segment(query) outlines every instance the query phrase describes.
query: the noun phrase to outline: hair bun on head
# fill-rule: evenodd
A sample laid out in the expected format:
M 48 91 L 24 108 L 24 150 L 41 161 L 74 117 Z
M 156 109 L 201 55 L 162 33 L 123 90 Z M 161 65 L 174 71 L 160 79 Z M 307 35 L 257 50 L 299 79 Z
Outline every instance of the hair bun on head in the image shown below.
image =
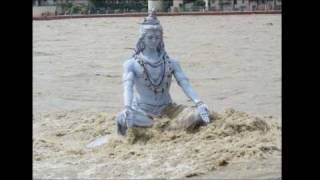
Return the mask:
M 142 21 L 142 25 L 160 25 L 160 23 L 156 16 L 156 12 L 154 8 L 150 11 L 149 12 L 149 13 L 147 17 L 145 17 L 143 23 Z
M 141 23 L 140 32 L 140 33 L 144 33 L 147 30 L 160 30 L 162 33 L 162 28 L 160 24 L 160 22 L 157 18 L 156 16 L 156 12 L 154 8 L 150 11 L 149 10 L 148 16 L 143 19 L 145 20 Z

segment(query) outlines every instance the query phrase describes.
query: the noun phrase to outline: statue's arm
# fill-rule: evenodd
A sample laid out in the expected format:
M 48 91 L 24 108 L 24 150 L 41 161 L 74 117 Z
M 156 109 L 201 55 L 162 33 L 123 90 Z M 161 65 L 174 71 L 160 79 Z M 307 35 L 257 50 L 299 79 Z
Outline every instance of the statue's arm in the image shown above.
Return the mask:
M 196 104 L 200 102 L 200 100 L 198 96 L 194 90 L 192 88 L 191 84 L 190 84 L 188 79 L 184 73 L 181 67 L 179 62 L 176 60 L 172 60 L 173 68 L 174 72 L 174 76 L 178 84 L 182 89 L 186 95 L 188 97 Z
M 130 108 L 132 103 L 133 95 L 134 78 L 133 61 L 134 60 L 128 59 L 123 65 L 123 74 L 122 76 L 123 88 L 124 106 Z

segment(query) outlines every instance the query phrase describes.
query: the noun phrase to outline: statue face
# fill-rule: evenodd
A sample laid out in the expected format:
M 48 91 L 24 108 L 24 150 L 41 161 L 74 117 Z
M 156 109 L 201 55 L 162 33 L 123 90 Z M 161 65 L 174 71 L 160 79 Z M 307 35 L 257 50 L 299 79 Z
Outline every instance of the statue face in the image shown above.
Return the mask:
M 149 48 L 153 49 L 157 48 L 161 40 L 161 32 L 158 30 L 148 30 L 146 33 L 146 34 L 143 40 L 146 47 Z

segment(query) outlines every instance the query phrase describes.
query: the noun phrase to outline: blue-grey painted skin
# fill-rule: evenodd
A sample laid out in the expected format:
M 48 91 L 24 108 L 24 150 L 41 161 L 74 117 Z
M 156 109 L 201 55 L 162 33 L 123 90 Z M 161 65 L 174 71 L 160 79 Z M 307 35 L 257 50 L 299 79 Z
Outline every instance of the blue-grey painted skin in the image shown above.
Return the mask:
M 194 121 L 202 121 L 206 123 L 210 122 L 208 107 L 203 102 L 199 100 L 198 96 L 191 86 L 178 61 L 169 57 L 165 50 L 163 40 L 163 32 L 160 23 L 155 15 L 155 11 L 152 10 L 141 25 L 140 30 L 140 36 L 135 48 L 135 52 L 132 57 L 124 62 L 123 67 L 123 74 L 122 78 L 123 82 L 123 93 L 125 109 L 119 113 L 116 119 L 117 121 L 117 129 L 119 134 L 125 135 L 128 127 L 151 127 L 153 124 L 152 117 L 161 115 L 162 110 L 172 103 L 172 100 L 169 91 L 173 76 L 179 85 L 187 96 L 194 102 L 197 107 L 196 115 L 194 115 Z

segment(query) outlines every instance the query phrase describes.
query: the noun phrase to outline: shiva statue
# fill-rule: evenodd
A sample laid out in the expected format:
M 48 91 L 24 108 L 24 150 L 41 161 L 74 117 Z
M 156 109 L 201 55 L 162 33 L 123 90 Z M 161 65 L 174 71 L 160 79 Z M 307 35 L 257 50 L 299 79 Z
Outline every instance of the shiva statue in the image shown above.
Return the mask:
M 201 101 L 196 93 L 192 88 L 178 61 L 170 57 L 166 52 L 163 40 L 163 30 L 156 16 L 155 10 L 151 10 L 148 15 L 141 24 L 140 29 L 140 35 L 133 54 L 129 59 L 124 62 L 122 79 L 123 87 L 124 109 L 116 116 L 117 130 L 118 134 L 122 135 L 126 135 L 128 128 L 135 127 L 153 127 L 155 117 L 160 118 L 165 116 L 177 121 L 177 128 L 187 129 L 191 127 L 197 127 L 208 124 L 212 119 L 207 106 L 203 101 Z M 195 106 L 189 107 L 177 104 L 173 102 L 169 93 L 172 77 L 174 77 L 186 96 L 191 99 Z

